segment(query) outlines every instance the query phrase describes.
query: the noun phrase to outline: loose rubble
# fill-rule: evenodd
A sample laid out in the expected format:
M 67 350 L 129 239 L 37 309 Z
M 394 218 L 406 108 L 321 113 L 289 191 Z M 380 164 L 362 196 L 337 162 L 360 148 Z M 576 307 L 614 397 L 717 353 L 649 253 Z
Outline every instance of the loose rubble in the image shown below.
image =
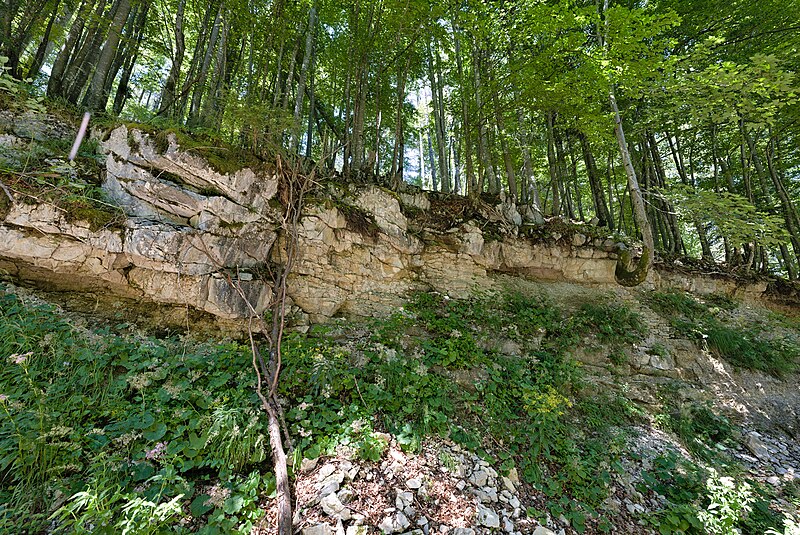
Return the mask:
M 370 534 L 435 535 L 483 535 L 494 533 L 513 535 L 564 535 L 576 533 L 565 516 L 555 518 L 546 513 L 546 501 L 543 495 L 520 480 L 516 469 L 503 473 L 489 462 L 455 444 L 438 439 L 425 442 L 419 453 L 406 453 L 392 441 L 381 462 L 376 463 L 354 459 L 347 450 L 336 457 L 304 462 L 297 476 L 295 528 L 304 535 L 365 535 Z M 646 515 L 664 506 L 663 496 L 646 496 L 636 490 L 642 471 L 651 469 L 655 458 L 670 451 L 681 452 L 681 446 L 670 436 L 656 429 L 644 426 L 632 430 L 631 455 L 623 458 L 624 472 L 616 476 L 604 505 L 606 515 L 613 515 L 615 532 L 633 534 L 652 533 L 644 520 Z M 729 453 L 763 482 L 778 487 L 794 479 L 800 455 L 800 446 L 751 431 L 742 437 L 740 447 Z M 586 533 L 600 533 L 589 520 Z M 756 457 L 753 448 L 766 458 Z

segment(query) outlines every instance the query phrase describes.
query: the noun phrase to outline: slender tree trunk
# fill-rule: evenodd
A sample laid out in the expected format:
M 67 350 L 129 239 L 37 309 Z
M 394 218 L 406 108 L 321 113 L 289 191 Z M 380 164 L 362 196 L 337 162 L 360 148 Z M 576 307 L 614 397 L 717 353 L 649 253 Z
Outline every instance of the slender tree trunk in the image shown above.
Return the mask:
M 429 159 L 430 165 L 432 191 L 438 191 L 438 185 L 434 152 L 431 136 L 429 131 L 427 136 L 428 146 Z
M 150 4 L 146 3 L 141 6 L 141 10 L 136 25 L 136 34 L 133 41 L 133 45 L 125 48 L 129 51 L 129 55 L 125 59 L 123 70 L 117 89 L 112 109 L 115 116 L 117 116 L 121 113 L 127 99 L 129 92 L 129 82 L 132 75 L 143 36 Z
M 560 179 L 558 165 L 556 158 L 555 150 L 554 129 L 555 113 L 549 110 L 546 115 L 547 125 L 547 156 L 551 181 L 551 186 L 553 199 L 552 204 L 552 215 L 557 216 L 561 215 L 561 210 Z
M 563 137 L 562 130 L 554 127 L 553 131 L 554 137 L 559 180 L 558 184 L 562 201 L 566 204 L 567 210 L 567 216 L 571 219 L 575 219 L 576 217 L 572 196 L 568 181 L 568 177 L 566 161 L 563 143 Z
M 393 178 L 398 179 L 397 184 L 402 181 L 404 154 L 404 133 L 403 129 L 404 121 L 404 106 L 406 94 L 405 89 L 408 71 L 411 63 L 411 56 L 409 55 L 406 59 L 403 69 L 398 73 L 397 77 L 395 117 L 394 144 L 390 174 Z
M 518 124 L 520 140 L 520 144 L 522 148 L 523 162 L 524 182 L 527 186 L 530 192 L 526 200 L 532 209 L 534 223 L 541 225 L 544 221 L 541 201 L 538 186 L 534 174 L 527 125 L 528 123 L 524 119 L 522 107 L 517 105 L 518 119 Z
M 116 12 L 112 21 L 107 38 L 100 55 L 87 91 L 85 102 L 89 109 L 95 111 L 105 111 L 108 96 L 104 90 L 106 86 L 106 79 L 109 75 L 110 69 L 118 48 L 123 28 L 128 18 L 131 8 L 131 0 L 119 0 Z
M 110 10 L 106 14 L 105 9 L 107 0 L 101 0 L 96 6 L 94 16 L 89 19 L 89 25 L 83 35 L 80 43 L 76 45 L 76 49 L 67 66 L 63 76 L 61 96 L 71 104 L 77 105 L 99 55 L 101 51 L 101 47 L 105 37 L 107 19 L 113 16 L 119 1 L 113 4 Z
M 630 270 L 624 264 L 631 260 L 630 255 L 627 251 L 622 254 L 615 273 L 618 283 L 625 286 L 635 286 L 644 281 L 652 265 L 655 246 L 651 227 L 647 219 L 645 205 L 631 158 L 613 88 L 609 94 L 609 100 L 614 117 L 615 125 L 615 132 L 628 181 L 628 190 L 630 194 L 634 218 L 642 234 L 643 242 L 643 250 L 642 255 L 635 269 Z
M 489 153 L 488 144 L 488 134 L 486 126 L 486 121 L 481 94 L 481 77 L 480 73 L 481 67 L 480 54 L 477 44 L 473 41 L 472 45 L 473 51 L 473 74 L 475 90 L 475 98 L 478 116 L 479 154 L 479 160 L 484 169 L 480 176 L 476 196 L 483 192 L 486 182 L 493 186 L 495 182 L 495 170 Z
M 427 45 L 428 63 L 428 76 L 431 89 L 432 103 L 431 103 L 434 119 L 434 128 L 435 132 L 439 174 L 441 179 L 441 190 L 446 193 L 449 193 L 450 185 L 447 166 L 446 147 L 444 132 L 444 118 L 441 113 L 443 109 L 440 102 L 440 93 L 439 86 L 440 80 L 437 79 L 435 67 L 436 63 L 430 42 Z
M 472 159 L 471 128 L 469 118 L 466 78 L 465 78 L 459 37 L 460 31 L 456 21 L 453 21 L 454 32 L 453 36 L 454 40 L 455 52 L 459 85 L 461 89 L 462 133 L 461 139 L 464 145 L 464 159 L 466 167 L 466 181 L 467 179 L 466 193 L 470 196 L 474 195 L 477 188 L 477 183 Z
M 219 129 L 223 112 L 226 86 L 230 83 L 229 44 L 230 21 L 228 16 L 223 16 L 220 29 L 214 62 L 213 73 L 210 78 L 210 84 L 207 95 L 202 103 L 199 119 L 199 124 L 205 127 Z
M 306 33 L 306 38 L 304 54 L 299 77 L 294 109 L 294 126 L 292 131 L 291 144 L 291 150 L 296 153 L 299 149 L 299 134 L 301 122 L 301 114 L 303 106 L 303 101 L 305 94 L 306 82 L 308 78 L 309 68 L 313 61 L 314 49 L 314 36 L 316 29 L 317 7 L 316 2 L 311 8 L 309 12 L 308 27 Z
M 509 193 L 513 203 L 517 202 L 519 198 L 518 190 L 514 166 L 505 136 L 505 131 L 503 116 L 500 106 L 496 88 L 492 93 L 495 112 L 495 119 L 497 126 L 498 136 L 500 139 L 501 150 L 503 157 L 507 180 Z
M 601 181 L 597 168 L 595 159 L 592 153 L 590 144 L 585 134 L 579 131 L 578 136 L 581 143 L 582 152 L 592 195 L 595 212 L 598 219 L 599 226 L 604 226 L 614 231 L 614 223 L 607 204 L 605 198 Z
M 766 154 L 770 177 L 772 181 L 780 201 L 782 214 L 786 223 L 793 249 L 795 253 L 796 259 L 800 266 L 800 235 L 798 231 L 800 228 L 800 223 L 796 209 L 793 204 L 778 172 L 775 153 L 774 141 L 770 141 Z
M 62 96 L 64 74 L 70 59 L 82 35 L 86 18 L 94 6 L 94 0 L 83 0 L 71 25 L 64 45 L 57 55 L 52 66 L 47 88 L 47 96 L 51 98 Z
M 50 37 L 53 25 L 58 17 L 59 9 L 62 0 L 56 0 L 55 2 L 42 39 L 38 47 L 27 73 L 27 78 L 35 80 L 38 76 L 44 63 L 48 48 L 51 43 Z
M 174 116 L 175 114 L 176 89 L 179 81 L 185 53 L 185 40 L 183 28 L 186 0 L 179 0 L 177 8 L 175 23 L 175 49 L 173 50 L 170 70 L 162 92 L 158 114 L 163 115 L 168 113 Z
M 220 27 L 225 4 L 221 3 L 217 10 L 215 18 L 199 71 L 193 83 L 193 87 L 187 121 L 187 126 L 193 127 L 200 124 L 200 114 L 203 94 L 206 90 L 208 79 L 208 74 L 220 31 Z

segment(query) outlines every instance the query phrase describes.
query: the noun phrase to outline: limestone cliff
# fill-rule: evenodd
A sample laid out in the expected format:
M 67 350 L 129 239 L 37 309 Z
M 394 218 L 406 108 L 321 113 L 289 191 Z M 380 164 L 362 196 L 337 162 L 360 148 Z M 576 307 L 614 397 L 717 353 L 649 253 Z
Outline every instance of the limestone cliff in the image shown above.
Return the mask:
M 223 173 L 194 151 L 181 149 L 174 134 L 158 141 L 142 131 L 119 126 L 100 144 L 107 155 L 102 186 L 108 198 L 125 212 L 122 223 L 101 227 L 69 217 L 53 203 L 18 200 L 5 209 L 0 229 L 0 268 L 16 279 L 54 289 L 94 292 L 100 300 L 111 297 L 200 310 L 228 321 L 245 317 L 245 304 L 231 288 L 226 276 L 238 278 L 259 312 L 267 306 L 270 293 L 264 269 L 278 252 L 281 207 L 278 198 L 279 181 L 275 170 L 263 165 Z M 306 210 L 299 226 L 299 256 L 288 285 L 295 322 L 323 322 L 337 314 L 378 315 L 400 304 L 410 289 L 433 289 L 456 296 L 495 286 L 498 273 L 526 278 L 613 286 L 617 254 L 623 246 L 597 229 L 556 223 L 543 227 L 523 225 L 516 207 L 510 204 L 469 203 L 466 199 L 427 193 L 408 185 L 399 194 L 375 185 L 342 184 L 332 180 L 321 183 L 306 202 Z M 653 271 L 646 282 L 650 287 L 677 286 L 701 292 L 724 292 L 757 297 L 767 289 L 764 283 L 741 285 L 725 279 L 677 276 L 667 271 Z

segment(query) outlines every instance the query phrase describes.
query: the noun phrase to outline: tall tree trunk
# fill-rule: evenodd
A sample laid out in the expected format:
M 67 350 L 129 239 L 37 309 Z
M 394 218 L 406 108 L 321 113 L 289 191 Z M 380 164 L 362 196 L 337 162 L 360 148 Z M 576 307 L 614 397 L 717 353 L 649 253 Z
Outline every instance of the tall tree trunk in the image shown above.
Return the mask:
M 83 33 L 86 18 L 94 7 L 95 0 L 83 0 L 71 25 L 64 45 L 57 55 L 52 66 L 46 93 L 48 97 L 53 98 L 63 96 L 63 79 L 66 69 Z
M 407 77 L 411 62 L 411 56 L 408 54 L 402 70 L 398 72 L 397 76 L 395 116 L 394 144 L 390 174 L 399 183 L 402 179 L 404 163 L 404 106 L 406 94 L 405 88 Z
M 568 177 L 565 153 L 563 145 L 563 130 L 555 127 L 553 130 L 556 154 L 556 159 L 558 167 L 558 175 L 560 178 L 558 185 L 562 201 L 566 204 L 567 212 L 567 216 L 571 219 L 575 219 L 576 216 L 571 191 L 568 182 Z
M 557 216 L 561 215 L 561 205 L 560 182 L 561 180 L 555 152 L 555 141 L 554 130 L 555 112 L 548 111 L 546 115 L 547 125 L 547 156 L 549 167 L 549 172 L 551 180 L 551 187 L 553 199 L 552 202 L 552 215 Z
M 590 145 L 587 136 L 581 132 L 578 132 L 578 136 L 581 143 L 582 153 L 592 194 L 595 213 L 597 217 L 599 226 L 604 226 L 613 231 L 614 227 L 613 218 L 610 213 L 606 201 L 600 177 L 597 168 L 595 159 L 592 153 Z
M 615 276 L 618 283 L 624 286 L 636 286 L 644 281 L 653 263 L 654 257 L 654 241 L 651 227 L 646 215 L 646 210 L 642 194 L 632 162 L 622 123 L 622 119 L 618 107 L 613 88 L 609 94 L 609 100 L 614 117 L 615 125 L 615 132 L 627 177 L 634 218 L 642 234 L 643 242 L 643 250 L 642 255 L 634 269 L 630 269 L 630 264 L 631 256 L 629 251 L 623 251 L 616 267 Z
M 312 141 L 313 129 L 316 119 L 316 100 L 314 70 L 313 64 L 312 63 L 311 72 L 309 78 L 309 90 L 310 94 L 309 99 L 309 108 L 307 128 L 306 138 L 305 157 L 310 160 L 312 156 Z M 324 143 L 322 154 L 324 155 Z
M 472 159 L 471 128 L 469 119 L 468 106 L 467 89 L 463 66 L 459 36 L 461 31 L 456 21 L 453 21 L 454 35 L 453 33 L 459 85 L 461 89 L 462 133 L 461 139 L 464 145 L 464 157 L 466 168 L 466 175 L 467 183 L 466 194 L 472 196 L 477 188 L 477 183 Z
M 108 0 L 100 0 L 96 6 L 94 16 L 89 19 L 89 26 L 83 34 L 81 42 L 77 46 L 74 54 L 70 59 L 63 76 L 63 86 L 61 96 L 71 104 L 77 105 L 80 97 L 85 87 L 93 68 L 96 64 L 107 30 L 107 19 L 113 15 L 120 0 L 116 1 L 108 12 L 104 11 Z
M 528 132 L 526 126 L 528 123 L 524 119 L 522 107 L 517 105 L 518 119 L 518 126 L 520 143 L 522 150 L 524 179 L 523 181 L 526 185 L 526 189 L 529 189 L 530 193 L 525 200 L 532 209 L 534 223 L 541 225 L 544 221 L 541 201 L 538 186 L 534 174 Z
M 428 145 L 429 162 L 430 162 L 431 179 L 432 191 L 438 191 L 438 185 L 434 152 L 431 136 L 429 130 L 427 137 Z
M 775 141 L 771 139 L 768 145 L 766 154 L 768 167 L 770 176 L 780 201 L 782 214 L 786 223 L 792 245 L 798 265 L 800 265 L 800 234 L 797 233 L 800 228 L 800 219 L 798 216 L 797 211 L 791 199 L 778 171 L 775 152 Z
M 446 149 L 446 144 L 444 130 L 444 118 L 442 114 L 443 107 L 440 101 L 440 90 L 439 85 L 441 80 L 437 79 L 436 62 L 433 51 L 430 42 L 427 45 L 428 62 L 427 60 L 429 84 L 430 82 L 432 101 L 431 105 L 434 118 L 434 128 L 436 139 L 436 145 L 438 160 L 438 166 L 441 183 L 441 190 L 446 193 L 449 193 L 450 187 L 450 182 L 448 172 Z M 436 49 L 436 54 L 438 57 L 438 49 Z
M 185 7 L 186 0 L 179 0 L 176 13 L 174 35 L 175 33 L 175 47 L 172 53 L 172 58 L 170 70 L 162 92 L 158 114 L 159 115 L 169 114 L 175 116 L 176 89 L 179 81 L 185 53 L 185 40 L 183 28 Z
M 28 0 L 20 4 L 17 0 L 5 0 L 0 11 L 0 30 L 3 34 L 0 38 L 0 53 L 6 56 L 7 60 L 5 67 L 11 76 L 18 79 L 22 77 L 20 60 L 35 28 L 39 23 L 45 13 L 44 9 L 48 0 Z M 20 13 L 19 7 L 23 7 Z
M 229 44 L 230 21 L 228 16 L 223 16 L 220 29 L 214 63 L 213 73 L 210 78 L 211 83 L 206 97 L 202 103 L 199 124 L 208 128 L 219 129 L 221 124 L 221 117 L 223 112 L 226 86 L 230 83 Z
M 489 152 L 488 145 L 488 134 L 486 124 L 486 119 L 481 96 L 481 92 L 482 86 L 480 73 L 481 69 L 480 52 L 476 43 L 472 41 L 473 63 L 473 74 L 475 90 L 475 98 L 478 116 L 479 154 L 479 161 L 483 167 L 484 172 L 481 174 L 475 196 L 483 192 L 486 182 L 493 186 L 496 180 L 495 171 Z
M 123 28 L 128 18 L 131 8 L 131 0 L 118 0 L 116 12 L 112 21 L 106 41 L 101 52 L 86 94 L 85 104 L 91 111 L 105 111 L 108 94 L 104 92 L 106 79 L 109 75 L 110 69 L 118 48 Z
M 44 63 L 48 48 L 51 44 L 50 37 L 53 25 L 58 17 L 59 9 L 62 0 L 55 0 L 50 17 L 49 19 L 42 39 L 37 49 L 27 73 L 27 78 L 35 80 L 38 76 Z
M 508 185 L 509 194 L 513 203 L 518 202 L 519 196 L 514 166 L 505 136 L 505 130 L 503 116 L 500 107 L 497 88 L 495 88 L 492 93 L 495 112 L 495 119 L 502 152 Z
M 217 44 L 224 7 L 224 3 L 220 3 L 216 15 L 211 31 L 199 71 L 193 83 L 193 88 L 192 92 L 189 112 L 186 125 L 191 127 L 196 126 L 200 123 L 200 114 L 203 95 L 206 89 L 208 76 L 214 50 Z
M 303 61 L 301 67 L 296 95 L 293 118 L 294 122 L 291 139 L 291 150 L 296 153 L 299 149 L 299 134 L 301 126 L 301 115 L 302 111 L 307 79 L 308 79 L 309 68 L 312 63 L 314 51 L 314 35 L 316 30 L 317 4 L 316 3 L 310 8 Z
M 676 214 L 674 206 L 663 195 L 658 194 L 659 201 L 667 223 L 670 232 L 673 245 L 673 252 L 680 254 L 683 249 L 683 241 L 680 230 L 680 226 Z M 646 136 L 652 159 L 658 188 L 663 190 L 666 186 L 666 173 L 664 169 L 663 162 L 654 133 L 647 131 Z
M 132 46 L 125 48 L 129 52 L 126 56 L 125 61 L 112 108 L 115 116 L 117 116 L 121 113 L 129 94 L 129 82 L 132 75 L 143 36 L 147 18 L 147 14 L 150 6 L 149 2 L 142 5 L 136 25 L 136 33 L 134 37 Z

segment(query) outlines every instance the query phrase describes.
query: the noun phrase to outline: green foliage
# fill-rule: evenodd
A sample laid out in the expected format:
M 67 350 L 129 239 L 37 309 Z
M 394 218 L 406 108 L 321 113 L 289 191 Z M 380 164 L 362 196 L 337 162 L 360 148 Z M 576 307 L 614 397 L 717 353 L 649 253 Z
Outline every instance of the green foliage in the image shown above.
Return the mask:
M 769 498 L 760 487 L 755 486 L 749 481 L 742 481 L 739 477 L 722 476 L 714 468 L 704 469 L 671 451 L 653 461 L 653 468 L 642 473 L 642 482 L 637 488 L 642 493 L 662 496 L 667 500 L 662 509 L 646 516 L 646 522 L 661 534 L 683 533 L 690 535 L 720 534 L 731 535 L 736 533 L 759 534 L 767 532 L 780 523 L 781 518 L 769 509 Z
M 698 512 L 698 516 L 706 531 L 710 535 L 728 535 L 736 532 L 735 528 L 741 518 L 749 513 L 753 499 L 750 485 L 746 481 L 738 485 L 732 477 L 721 477 L 712 469 L 706 484 L 708 504 L 704 510 Z
M 112 532 L 151 533 L 182 529 L 179 524 L 201 533 L 247 533 L 264 512 L 258 501 L 274 492 L 274 476 L 259 470 L 268 444 L 255 393 L 248 349 L 228 340 L 211 343 L 116 334 L 127 326 L 86 331 L 76 328 L 50 308 L 25 304 L 15 295 L 3 294 L 0 300 L 0 352 L 10 357 L 0 372 L 0 390 L 5 417 L 0 424 L 0 497 L 7 506 L 0 510 L 0 529 L 16 531 L 23 525 L 38 529 L 52 521 L 59 532 L 86 532 L 101 524 Z M 378 462 L 385 455 L 389 430 L 404 449 L 415 450 L 429 434 L 445 436 L 499 463 L 504 470 L 516 467 L 522 477 L 544 494 L 547 514 L 567 517 L 577 531 L 610 524 L 601 512 L 615 473 L 623 469 L 617 460 L 626 450 L 625 426 L 642 419 L 641 410 L 621 395 L 580 395 L 581 369 L 565 355 L 579 329 L 618 349 L 640 337 L 638 317 L 623 306 L 585 306 L 570 317 L 542 298 L 507 293 L 459 300 L 423 293 L 413 297 L 406 310 L 368 326 L 352 326 L 357 335 L 344 342 L 335 327 L 285 337 L 280 395 L 290 401 L 285 418 L 295 441 L 293 463 L 347 449 L 360 458 Z M 705 476 L 695 468 L 669 457 L 658 461 L 641 489 L 665 495 L 671 505 L 649 519 L 661 531 L 702 525 L 696 507 L 710 502 Z M 694 407 L 666 422 L 688 442 L 721 442 L 732 432 L 728 422 L 705 407 Z M 498 333 L 514 339 L 522 355 L 505 355 L 488 343 Z
M 690 451 L 701 458 L 710 461 L 718 460 L 720 452 L 718 448 L 730 441 L 734 427 L 727 418 L 717 413 L 707 404 L 690 404 L 676 406 L 667 400 L 665 408 L 667 413 L 657 416 L 656 420 L 673 432 Z
M 623 305 L 616 305 L 585 303 L 572 319 L 571 326 L 577 329 L 587 328 L 594 332 L 596 337 L 602 344 L 611 345 L 629 344 L 640 340 L 647 331 L 640 316 Z
M 42 140 L 32 139 L 25 145 L 0 147 L 0 180 L 14 191 L 19 201 L 36 203 L 47 202 L 55 205 L 69 222 L 86 221 L 93 231 L 103 228 L 121 226 L 125 217 L 121 209 L 109 202 L 100 186 L 101 172 L 104 157 L 96 140 L 87 140 L 83 142 L 75 160 L 71 162 L 66 161 L 72 141 L 65 139 L 50 139 Z
M 675 185 L 666 195 L 676 208 L 680 216 L 688 223 L 696 221 L 711 222 L 722 236 L 726 237 L 733 246 L 740 246 L 744 244 L 753 243 L 769 247 L 776 247 L 789 242 L 789 235 L 785 227 L 785 222 L 782 216 L 759 210 L 744 197 L 735 193 L 698 190 L 689 186 Z
M 713 295 L 702 300 L 681 292 L 656 292 L 648 296 L 648 303 L 654 310 L 669 318 L 671 324 L 677 333 L 702 343 L 735 366 L 755 370 L 759 370 L 780 377 L 795 370 L 800 358 L 800 347 L 794 339 L 770 333 L 767 326 L 753 325 L 747 328 L 737 327 L 726 324 L 720 311 L 732 311 L 736 305 L 728 298 Z
M 19 532 L 22 525 L 32 533 L 47 523 L 49 515 L 63 524 L 65 531 L 79 532 L 100 523 L 114 532 L 148 533 L 160 531 L 158 526 L 173 523 L 184 504 L 202 493 L 202 487 L 223 484 L 232 497 L 243 491 L 239 474 L 263 460 L 267 441 L 263 422 L 253 408 L 257 406 L 247 349 L 229 341 L 213 344 L 114 335 L 107 327 L 90 333 L 76 328 L 49 307 L 26 304 L 13 294 L 0 293 L 0 351 L 6 361 L 0 371 L 3 418 L 0 422 L 0 501 L 9 505 L 0 512 L 0 530 Z M 207 516 L 192 522 L 228 532 L 253 523 L 261 512 L 254 504 L 270 477 L 257 475 L 263 483 L 248 509 L 221 504 L 208 509 Z M 50 508 L 59 494 L 70 498 L 59 511 Z
M 33 81 L 29 79 L 23 81 L 17 80 L 8 74 L 6 65 L 10 59 L 6 56 L 0 56 L 0 102 L 6 106 L 18 108 L 18 112 L 23 112 L 45 113 L 46 109 L 42 102 L 44 100 L 33 93 L 29 84 Z
M 637 489 L 641 492 L 652 492 L 664 496 L 667 502 L 663 510 L 654 513 L 645 519 L 662 534 L 679 533 L 702 533 L 703 524 L 697 515 L 698 511 L 696 504 L 703 492 L 703 473 L 698 467 L 680 458 L 673 451 L 654 460 L 653 468 L 642 473 L 642 482 Z

